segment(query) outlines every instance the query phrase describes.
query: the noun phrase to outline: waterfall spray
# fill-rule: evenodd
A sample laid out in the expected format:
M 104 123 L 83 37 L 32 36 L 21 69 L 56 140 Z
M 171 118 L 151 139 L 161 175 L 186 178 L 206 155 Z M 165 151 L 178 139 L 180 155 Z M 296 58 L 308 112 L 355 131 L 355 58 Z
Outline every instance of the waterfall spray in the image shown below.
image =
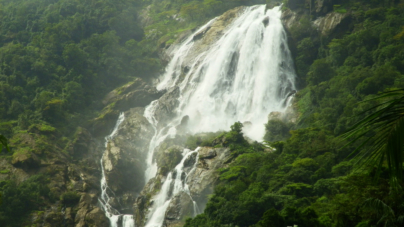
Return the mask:
M 176 136 L 178 126 L 183 118 L 187 116 L 187 129 L 190 133 L 211 132 L 222 130 L 227 130 L 235 121 L 248 122 L 249 127 L 244 127 L 244 134 L 255 140 L 260 141 L 265 132 L 264 125 L 267 121 L 268 114 L 273 111 L 285 112 L 291 96 L 295 91 L 295 75 L 292 58 L 287 45 L 287 36 L 280 21 L 281 13 L 280 6 L 267 10 L 265 5 L 258 5 L 244 8 L 234 20 L 222 31 L 220 36 L 210 44 L 201 49 L 196 46 L 204 39 L 203 35 L 213 29 L 218 18 L 210 21 L 173 49 L 172 58 L 161 77 L 157 86 L 157 90 L 179 90 L 178 103 L 171 118 L 163 122 L 158 122 L 159 117 L 157 111 L 161 105 L 160 100 L 155 100 L 145 109 L 144 116 L 154 128 L 155 132 L 150 142 L 146 161 L 147 167 L 145 174 L 146 182 L 155 177 L 158 167 L 153 157 L 156 147 L 166 139 Z M 160 191 L 153 199 L 153 204 L 147 216 L 146 227 L 159 227 L 163 225 L 166 211 L 172 199 L 177 193 L 184 192 L 189 195 L 193 203 L 194 215 L 200 213 L 198 205 L 192 198 L 186 179 L 196 168 L 198 160 L 198 149 L 193 151 L 185 149 L 180 163 L 167 176 Z M 113 227 L 123 222 L 122 226 L 129 227 L 134 226 L 133 216 L 129 215 L 122 216 L 113 208 L 109 204 L 108 186 L 102 169 L 103 177 L 101 181 L 102 192 L 100 202 Z M 191 169 L 184 168 L 184 161 L 191 155 L 196 155 L 196 161 Z M 113 131 L 106 139 L 106 148 L 108 142 L 115 134 L 124 118 L 122 113 Z
M 188 130 L 192 133 L 226 130 L 236 121 L 249 122 L 249 127 L 244 129 L 244 133 L 250 138 L 261 141 L 268 114 L 273 111 L 284 112 L 295 89 L 295 75 L 292 58 L 287 45 L 287 37 L 280 20 L 281 12 L 279 6 L 267 11 L 265 5 L 246 7 L 246 9 L 228 27 L 220 38 L 206 50 L 196 55 L 190 55 L 196 43 L 194 36 L 202 31 L 206 30 L 215 22 L 216 18 L 212 20 L 184 41 L 176 51 L 157 87 L 160 90 L 169 90 L 179 86 L 180 91 L 179 104 L 175 112 L 176 117 L 160 128 L 156 119 L 156 110 L 160 104 L 158 100 L 154 102 L 147 107 L 144 115 L 155 128 L 155 134 L 150 143 L 147 163 L 149 167 L 145 174 L 147 181 L 157 174 L 157 166 L 153 159 L 153 154 L 156 147 L 167 138 L 175 136 L 177 126 L 184 116 L 189 117 Z M 168 194 L 170 185 L 178 180 L 173 178 L 173 173 L 180 171 L 185 157 L 195 151 L 187 151 L 182 161 L 167 177 L 159 194 L 154 197 L 154 204 L 148 216 L 147 227 L 160 227 L 163 223 L 166 210 L 173 195 Z M 188 186 L 184 184 L 174 192 L 186 191 L 189 195 Z M 184 77 L 183 72 L 184 67 L 188 69 Z M 195 213 L 198 206 L 194 203 Z M 187 61 L 193 64 L 185 65 Z

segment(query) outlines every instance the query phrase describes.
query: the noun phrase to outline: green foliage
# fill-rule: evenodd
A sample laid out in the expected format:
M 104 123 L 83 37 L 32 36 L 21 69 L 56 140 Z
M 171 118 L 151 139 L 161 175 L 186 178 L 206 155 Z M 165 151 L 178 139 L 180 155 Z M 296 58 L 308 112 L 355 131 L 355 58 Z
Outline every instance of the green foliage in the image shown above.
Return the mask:
M 208 133 L 204 133 L 193 135 L 188 136 L 184 146 L 192 150 L 196 149 L 199 146 L 203 146 L 212 147 L 217 146 L 219 142 L 216 138 L 220 138 L 223 133 L 224 132 L 212 132 Z
M 272 209 L 266 211 L 263 216 L 261 220 L 259 221 L 257 225 L 259 226 L 266 227 L 275 227 L 284 226 L 285 224 L 284 218 L 282 217 L 276 209 L 272 208 Z
M 60 200 L 62 204 L 66 206 L 70 206 L 70 207 L 75 205 L 79 202 L 81 195 L 74 191 L 69 191 L 64 193 L 60 196 Z
M 389 178 L 388 172 L 389 167 L 402 172 L 402 150 L 396 149 L 400 155 L 393 156 L 391 151 L 396 148 L 389 147 L 390 154 L 384 153 L 388 161 L 364 164 L 361 169 L 354 169 L 360 157 L 372 157 L 370 145 L 374 142 L 378 143 L 377 135 L 397 135 L 395 145 L 401 145 L 403 136 L 394 132 L 400 128 L 401 104 L 391 105 L 401 94 L 394 99 L 377 100 L 375 94 L 404 86 L 404 68 L 402 35 L 404 8 L 395 1 L 368 1 L 356 0 L 354 1 L 340 1 L 341 6 L 335 6 L 334 11 L 341 13 L 351 11 L 353 20 L 343 25 L 341 33 L 321 37 L 312 29 L 309 15 L 301 19 L 299 26 L 292 27 L 290 31 L 292 40 L 296 45 L 295 54 L 296 70 L 303 88 L 296 95 L 295 105 L 300 117 L 293 128 L 280 121 L 269 121 L 267 125 L 266 144 L 274 149 L 253 149 L 251 144 L 241 144 L 236 139 L 226 140 L 225 146 L 237 149 L 238 156 L 229 167 L 220 171 L 219 182 L 205 209 L 204 213 L 192 219 L 188 219 L 185 226 L 308 226 L 336 227 L 351 226 L 401 226 L 404 198 L 402 193 L 395 193 L 390 190 L 394 184 Z M 361 114 L 373 106 L 378 106 L 369 112 L 372 121 L 378 121 L 380 128 L 375 128 L 365 125 L 356 134 L 365 136 L 344 147 L 339 136 L 363 118 Z M 386 134 L 383 130 L 395 123 L 395 129 Z M 224 134 L 220 141 L 227 136 L 233 139 L 236 132 Z M 360 156 L 347 158 L 356 149 Z M 388 106 L 392 113 L 378 111 Z M 397 181 L 395 183 L 402 186 L 403 182 Z M 368 140 L 370 144 L 360 145 Z M 378 181 L 374 181 L 374 176 L 378 176 Z
M 8 143 L 7 138 L 6 138 L 2 135 L 0 133 L 0 151 L 1 153 L 3 149 L 3 145 L 5 147 L 8 152 L 9 150 Z
M 40 209 L 41 207 L 46 205 L 44 199 L 48 197 L 50 191 L 47 185 L 47 179 L 42 175 L 34 175 L 22 183 L 18 184 L 13 180 L 5 181 L 0 182 L 0 189 L 2 193 L 2 202 L 3 202 L 0 206 L 0 224 L 3 226 L 21 226 L 25 216 L 35 209 Z
M 392 184 L 398 186 L 397 181 L 402 181 L 403 177 L 403 166 L 404 158 L 403 154 L 404 146 L 404 115 L 404 90 L 400 89 L 382 93 L 371 100 L 381 100 L 380 104 L 366 111 L 371 113 L 352 127 L 344 136 L 348 139 L 352 139 L 352 143 L 366 136 L 366 139 L 354 150 L 352 154 L 360 154 L 362 161 L 362 165 L 378 166 L 379 171 L 380 170 L 385 160 L 387 160 L 387 165 L 392 177 Z M 370 143 L 370 148 L 361 150 L 368 143 Z M 366 135 L 371 133 L 372 135 L 368 136 Z
M 0 0 L 1 11 L 10 13 L 0 13 L 0 59 L 2 63 L 0 67 L 0 121 L 18 121 L 18 126 L 13 130 L 24 130 L 34 124 L 44 121 L 66 133 L 73 133 L 75 128 L 93 116 L 92 111 L 99 108 L 101 100 L 106 93 L 115 87 L 136 77 L 142 77 L 146 79 L 160 70 L 160 63 L 153 55 L 154 49 L 149 46 L 140 44 L 144 38 L 144 31 L 139 25 L 137 13 L 143 3 L 139 1 L 125 1 L 112 4 L 108 1 L 48 0 L 34 0 L 14 1 Z
M 287 139 L 290 135 L 289 133 L 290 127 L 289 125 L 288 125 L 283 121 L 279 119 L 271 119 L 273 120 L 269 120 L 265 126 L 266 132 L 264 136 L 264 140 L 271 142 L 283 140 Z

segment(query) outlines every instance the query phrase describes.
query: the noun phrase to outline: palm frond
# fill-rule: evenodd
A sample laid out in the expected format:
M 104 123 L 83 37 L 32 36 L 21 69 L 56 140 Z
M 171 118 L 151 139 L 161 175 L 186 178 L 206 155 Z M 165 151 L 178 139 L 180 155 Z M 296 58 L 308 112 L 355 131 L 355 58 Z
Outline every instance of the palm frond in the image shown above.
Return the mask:
M 4 136 L 0 134 L 0 153 L 2 150 L 4 145 L 4 147 L 8 150 L 6 151 L 10 151 L 8 145 L 6 137 L 4 137 Z
M 392 188 L 399 188 L 399 183 L 403 178 L 404 144 L 404 89 L 400 89 L 379 94 L 377 97 L 362 102 L 375 101 L 381 102 L 364 112 L 365 117 L 351 127 L 348 131 L 341 135 L 342 139 L 350 141 L 344 147 L 360 142 L 353 152 L 349 156 L 349 158 L 355 157 L 358 158 L 358 166 L 359 168 L 365 165 L 369 165 L 381 167 L 386 160 L 387 165 L 391 178 Z
M 367 199 L 363 204 L 363 207 L 365 207 L 376 211 L 378 217 L 380 217 L 378 224 L 385 222 L 386 223 L 390 220 L 394 220 L 395 214 L 392 208 L 382 201 L 382 200 L 374 198 L 369 198 L 371 199 Z

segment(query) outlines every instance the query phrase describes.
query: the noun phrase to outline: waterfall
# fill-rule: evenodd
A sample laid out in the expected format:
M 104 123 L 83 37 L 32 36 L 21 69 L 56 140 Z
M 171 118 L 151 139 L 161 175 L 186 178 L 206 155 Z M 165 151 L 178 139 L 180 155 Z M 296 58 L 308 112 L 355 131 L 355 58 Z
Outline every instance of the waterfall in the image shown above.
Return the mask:
M 118 223 L 122 223 L 122 227 L 135 227 L 134 221 L 132 215 L 121 215 L 118 210 L 114 208 L 109 204 L 110 198 L 108 191 L 112 192 L 109 188 L 106 181 L 105 172 L 103 164 L 103 159 L 102 156 L 100 161 L 101 165 L 102 174 L 101 183 L 101 195 L 98 200 L 107 217 L 110 221 L 112 227 L 119 227 Z M 105 149 L 107 149 L 109 141 L 113 139 L 117 133 L 120 125 L 125 119 L 124 113 L 120 113 L 117 121 L 111 134 L 105 137 Z
M 284 103 L 289 93 L 294 90 L 295 73 L 293 67 L 293 62 L 287 46 L 287 36 L 280 21 L 281 11 L 279 7 L 265 11 L 265 5 L 246 8 L 244 12 L 231 24 L 219 40 L 206 51 L 194 57 L 195 64 L 191 66 L 185 78 L 180 82 L 182 63 L 188 57 L 187 53 L 194 43 L 192 39 L 186 40 L 174 57 L 157 88 L 161 90 L 177 86 L 181 89 L 181 94 L 179 100 L 180 104 L 176 114 L 180 117 L 188 116 L 190 120 L 188 128 L 192 133 L 223 130 L 227 130 L 235 121 L 251 122 L 251 127 L 245 131 L 246 135 L 253 139 L 261 141 L 264 133 L 264 124 L 266 123 L 268 114 L 272 111 L 283 111 L 285 107 Z
M 248 7 L 224 30 L 224 34 L 212 45 L 205 50 L 195 55 L 190 54 L 196 44 L 195 35 L 207 30 L 215 22 L 216 18 L 210 21 L 187 39 L 175 50 L 172 59 L 169 63 L 157 86 L 158 90 L 169 90 L 176 87 L 180 88 L 179 104 L 175 112 L 176 116 L 163 126 L 158 127 L 158 122 L 156 118 L 156 110 L 160 104 L 158 99 L 151 103 L 146 109 L 144 115 L 154 127 L 155 134 L 150 143 L 147 163 L 149 167 L 144 175 L 147 181 L 157 174 L 157 166 L 153 159 L 154 150 L 165 138 L 175 136 L 179 124 L 184 116 L 188 116 L 189 120 L 187 130 L 192 133 L 226 130 L 236 121 L 246 122 L 248 126 L 243 129 L 245 135 L 253 139 L 261 141 L 265 131 L 264 124 L 266 123 L 268 114 L 273 111 L 285 111 L 291 95 L 295 90 L 295 75 L 292 58 L 287 45 L 287 36 L 280 21 L 281 13 L 280 6 L 267 11 L 265 5 Z M 188 186 L 179 177 L 179 173 L 183 174 L 183 163 L 187 156 L 197 151 L 184 150 L 183 159 L 173 171 L 169 173 L 158 195 L 154 196 L 154 204 L 148 215 L 147 227 L 159 227 L 163 224 L 164 216 L 171 199 L 177 192 L 184 191 L 190 196 Z M 195 214 L 198 206 L 194 203 Z M 184 68 L 188 69 L 184 76 Z M 187 61 L 192 64 L 185 65 Z M 175 185 L 173 190 L 171 185 Z
M 192 169 L 187 172 L 184 167 L 184 162 L 192 155 L 198 152 L 198 148 L 194 151 L 187 149 L 183 149 L 183 157 L 180 163 L 176 166 L 174 170 L 170 172 L 167 176 L 167 178 L 161 188 L 160 192 L 154 199 L 154 203 L 152 208 L 149 214 L 148 221 L 145 227 L 160 227 L 164 220 L 165 213 L 170 202 L 172 197 L 182 191 L 189 195 L 194 204 L 195 204 L 190 194 L 189 187 L 186 182 L 188 174 L 192 172 L 196 167 L 198 156 L 194 164 Z M 194 206 L 194 214 L 195 216 L 197 211 Z
M 171 60 L 160 79 L 156 89 L 171 91 L 175 89 L 179 90 L 178 102 L 172 117 L 164 122 L 159 122 L 160 116 L 156 113 L 164 101 L 156 100 L 145 108 L 144 116 L 154 128 L 155 133 L 150 142 L 146 160 L 147 168 L 145 175 L 146 182 L 155 177 L 158 167 L 154 159 L 155 148 L 166 139 L 176 135 L 178 126 L 186 116 L 187 121 L 186 130 L 191 133 L 208 132 L 213 132 L 221 130 L 228 130 L 233 123 L 239 121 L 246 124 L 243 130 L 245 135 L 257 141 L 261 141 L 265 131 L 264 125 L 267 121 L 268 114 L 273 111 L 285 111 L 295 90 L 295 75 L 292 58 L 287 45 L 287 36 L 280 21 L 281 13 L 280 6 L 267 10 L 265 4 L 244 8 L 234 20 L 222 30 L 215 40 L 202 48 L 197 46 L 204 39 L 200 35 L 206 34 L 210 29 L 214 29 L 215 23 L 220 18 L 214 18 L 173 49 Z M 198 161 L 198 148 L 193 151 L 187 149 L 183 150 L 181 161 L 166 177 L 158 194 L 154 196 L 152 205 L 147 216 L 146 227 L 159 227 L 163 225 L 165 214 L 170 202 L 177 193 L 183 192 L 189 195 L 193 203 L 194 215 L 200 213 L 198 206 L 191 196 L 189 187 L 186 183 L 187 176 L 196 169 L 196 165 Z M 132 227 L 134 224 L 133 215 L 122 215 L 109 205 L 108 187 L 102 170 L 103 177 L 101 183 L 102 192 L 100 202 L 112 226 Z M 191 169 L 183 167 L 185 160 L 196 153 L 196 160 Z M 106 139 L 106 145 L 113 137 L 124 118 L 123 113 L 119 118 L 113 132 Z

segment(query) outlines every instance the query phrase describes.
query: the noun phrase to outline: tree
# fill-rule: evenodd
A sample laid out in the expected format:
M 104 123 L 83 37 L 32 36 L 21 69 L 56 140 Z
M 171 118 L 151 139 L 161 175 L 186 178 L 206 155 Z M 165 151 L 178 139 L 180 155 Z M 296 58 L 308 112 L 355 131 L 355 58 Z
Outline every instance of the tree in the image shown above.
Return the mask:
M 398 189 L 403 176 L 404 146 L 404 89 L 399 89 L 382 93 L 367 101 L 381 101 L 381 103 L 365 111 L 366 117 L 362 120 L 355 124 L 352 128 L 342 135 L 346 139 L 352 139 L 348 145 L 361 140 L 358 147 L 353 151 L 351 155 L 359 156 L 359 160 L 362 165 L 377 165 L 379 170 L 386 160 L 387 162 L 387 166 L 390 174 L 392 186 L 396 189 Z M 366 145 L 366 149 L 361 149 L 365 147 Z
M 0 153 L 2 150 L 4 145 L 6 148 L 8 152 L 9 150 L 9 149 L 8 145 L 7 140 L 4 136 L 0 134 Z M 0 206 L 2 203 L 2 194 L 0 191 Z

